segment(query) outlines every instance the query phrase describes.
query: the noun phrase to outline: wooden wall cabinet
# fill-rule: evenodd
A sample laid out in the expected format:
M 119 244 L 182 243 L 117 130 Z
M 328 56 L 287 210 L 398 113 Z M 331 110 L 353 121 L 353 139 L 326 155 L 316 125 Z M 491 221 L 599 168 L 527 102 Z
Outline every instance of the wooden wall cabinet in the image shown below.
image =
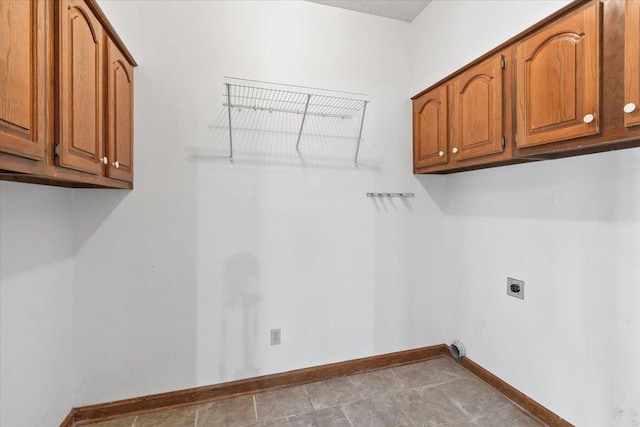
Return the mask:
M 588 7 L 573 13 L 549 25 L 517 44 L 517 147 L 522 148 L 600 133 L 600 74 L 601 40 L 600 36 L 601 4 L 597 2 Z
M 133 181 L 133 68 L 112 40 L 107 40 L 107 47 L 107 120 L 107 175 L 112 178 L 129 182 Z
M 414 101 L 413 107 L 414 133 L 414 165 L 418 168 L 440 165 L 448 163 L 448 123 L 447 90 L 444 85 L 422 95 Z
M 0 1 L 0 8 L 0 102 L 0 151 L 28 159 L 41 160 L 45 157 L 46 124 L 45 107 L 47 101 L 46 84 L 46 50 L 45 27 L 46 11 L 44 2 L 28 1 Z
M 512 152 L 506 141 L 511 138 L 512 105 L 510 74 L 512 58 L 511 50 L 507 49 L 470 68 L 451 80 L 414 99 L 414 172 L 426 168 L 431 171 L 470 166 L 499 161 L 509 156 Z
M 426 164 L 414 159 L 414 173 L 448 173 L 494 166 L 565 157 L 640 146 L 640 0 L 577 0 L 412 98 L 415 106 L 425 93 L 435 93 L 443 87 L 448 87 L 448 158 L 439 164 Z M 426 123 L 416 124 L 414 115 L 414 147 L 425 143 L 418 136 L 431 134 L 428 129 L 415 130 Z M 499 70 L 497 59 L 503 55 L 506 59 L 506 70 Z M 502 111 L 497 107 L 500 87 L 502 91 Z
M 56 161 L 56 165 L 94 174 L 102 174 L 104 170 L 104 157 L 103 75 L 104 39 L 101 25 L 93 13 L 82 0 L 60 0 L 59 5 L 59 28 L 58 41 L 59 51 L 58 88 L 59 140 Z
M 450 85 L 451 101 L 451 150 L 453 159 L 457 162 L 468 160 L 482 159 L 488 156 L 495 157 L 505 151 L 507 138 L 510 138 L 511 101 L 509 80 L 507 76 L 507 68 L 511 61 L 511 55 L 508 50 L 499 53 L 464 72 L 453 80 Z
M 132 131 L 133 67 L 137 65 L 94 0 L 25 0 L 21 1 L 1 1 L 0 16 L 4 21 L 9 18 L 10 26 L 0 26 L 0 52 L 6 56 L 7 72 L 0 72 L 0 175 L 0 179 L 73 187 L 95 187 L 132 188 L 133 174 L 133 135 Z M 122 159 L 108 161 L 112 152 Z

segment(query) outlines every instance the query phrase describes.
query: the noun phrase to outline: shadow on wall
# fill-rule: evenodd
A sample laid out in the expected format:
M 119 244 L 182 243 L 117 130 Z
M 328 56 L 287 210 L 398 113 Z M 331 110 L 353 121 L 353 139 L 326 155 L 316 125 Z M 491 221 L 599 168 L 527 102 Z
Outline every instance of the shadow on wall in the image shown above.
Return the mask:
M 435 205 L 436 205 L 442 214 L 444 212 L 446 203 L 445 182 L 446 177 L 443 175 L 432 175 L 416 174 L 414 176 L 419 183 L 426 191 Z
M 303 116 L 295 114 L 247 109 L 239 110 L 235 108 L 232 112 L 232 136 L 234 161 L 239 164 L 291 166 L 304 168 L 311 167 L 326 169 L 354 169 L 358 137 L 359 123 L 357 119 L 349 119 L 308 116 L 305 121 L 303 131 L 298 145 L 298 137 Z M 190 149 L 191 160 L 229 162 L 230 150 L 228 109 L 223 109 L 219 113 L 213 125 L 209 126 L 207 133 L 199 145 Z M 361 142 L 358 160 L 358 169 L 367 170 L 379 170 L 380 166 L 368 152 L 364 138 Z
M 74 209 L 77 220 L 74 221 L 74 240 L 75 250 L 78 251 L 91 237 L 131 192 L 131 190 L 85 189 L 74 189 Z
M 223 306 L 223 314 L 221 318 L 220 344 L 220 378 L 248 378 L 256 375 L 259 371 L 256 361 L 256 349 L 258 322 L 258 306 L 262 299 L 258 285 L 259 269 L 258 259 L 252 254 L 247 252 L 241 252 L 233 255 L 226 260 L 223 267 L 224 285 L 222 290 Z M 232 373 L 228 372 L 232 366 L 238 370 Z M 234 339 L 239 331 L 242 331 L 238 339 Z M 242 355 L 239 362 L 238 355 Z
M 72 189 L 20 183 L 0 182 L 0 255 L 1 261 L 0 276 L 3 280 L 15 275 L 58 262 L 73 255 L 72 226 Z
M 413 207 L 410 201 L 412 199 L 405 197 L 400 197 L 396 198 L 390 197 L 371 197 L 371 200 L 375 208 L 378 212 L 384 211 L 385 212 L 393 211 L 397 211 L 402 204 L 405 207 L 407 211 L 413 211 Z
M 446 215 L 545 219 L 549 220 L 630 221 L 637 222 L 640 217 L 640 194 L 637 190 L 637 183 L 640 179 L 640 149 L 629 149 L 617 151 L 487 169 L 447 175 L 445 189 L 447 197 L 444 210 Z

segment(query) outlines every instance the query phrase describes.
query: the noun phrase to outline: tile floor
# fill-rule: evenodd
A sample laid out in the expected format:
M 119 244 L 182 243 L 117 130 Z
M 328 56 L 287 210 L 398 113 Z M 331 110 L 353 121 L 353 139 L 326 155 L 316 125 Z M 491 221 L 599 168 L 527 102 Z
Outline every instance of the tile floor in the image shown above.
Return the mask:
M 332 379 L 314 383 L 171 410 L 117 419 L 91 425 L 91 427 L 193 427 L 217 426 L 294 427 L 306 426 L 333 427 L 443 426 L 452 427 L 482 426 L 489 427 L 527 427 L 540 425 L 491 388 L 487 386 L 449 358 L 443 357 L 423 362 Z

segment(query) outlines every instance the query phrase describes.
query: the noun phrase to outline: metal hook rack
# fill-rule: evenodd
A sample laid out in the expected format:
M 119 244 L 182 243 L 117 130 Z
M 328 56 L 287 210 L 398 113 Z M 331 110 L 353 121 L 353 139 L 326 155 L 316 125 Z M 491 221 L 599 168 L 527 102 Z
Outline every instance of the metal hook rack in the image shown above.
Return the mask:
M 302 116 L 296 144 L 296 152 L 298 152 L 301 138 L 307 116 L 315 116 L 328 118 L 351 119 L 357 114 L 362 112 L 356 146 L 354 161 L 357 167 L 362 133 L 368 100 L 362 99 L 365 95 L 347 92 L 333 91 L 321 89 L 229 77 L 225 77 L 224 85 L 225 89 L 223 105 L 228 109 L 230 160 L 233 162 L 232 109 L 247 109 L 251 110 L 297 114 Z
M 411 198 L 415 197 L 415 193 L 366 193 L 366 196 L 369 197 L 373 198 L 380 197 L 394 197 L 407 198 Z

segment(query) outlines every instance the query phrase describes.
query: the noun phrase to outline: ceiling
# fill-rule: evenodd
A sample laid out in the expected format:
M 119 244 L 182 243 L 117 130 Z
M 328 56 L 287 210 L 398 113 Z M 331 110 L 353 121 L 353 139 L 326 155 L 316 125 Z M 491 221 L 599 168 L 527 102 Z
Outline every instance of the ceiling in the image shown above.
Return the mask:
M 431 0 L 307 0 L 312 2 L 361 12 L 391 18 L 407 22 L 411 22 L 425 7 Z

